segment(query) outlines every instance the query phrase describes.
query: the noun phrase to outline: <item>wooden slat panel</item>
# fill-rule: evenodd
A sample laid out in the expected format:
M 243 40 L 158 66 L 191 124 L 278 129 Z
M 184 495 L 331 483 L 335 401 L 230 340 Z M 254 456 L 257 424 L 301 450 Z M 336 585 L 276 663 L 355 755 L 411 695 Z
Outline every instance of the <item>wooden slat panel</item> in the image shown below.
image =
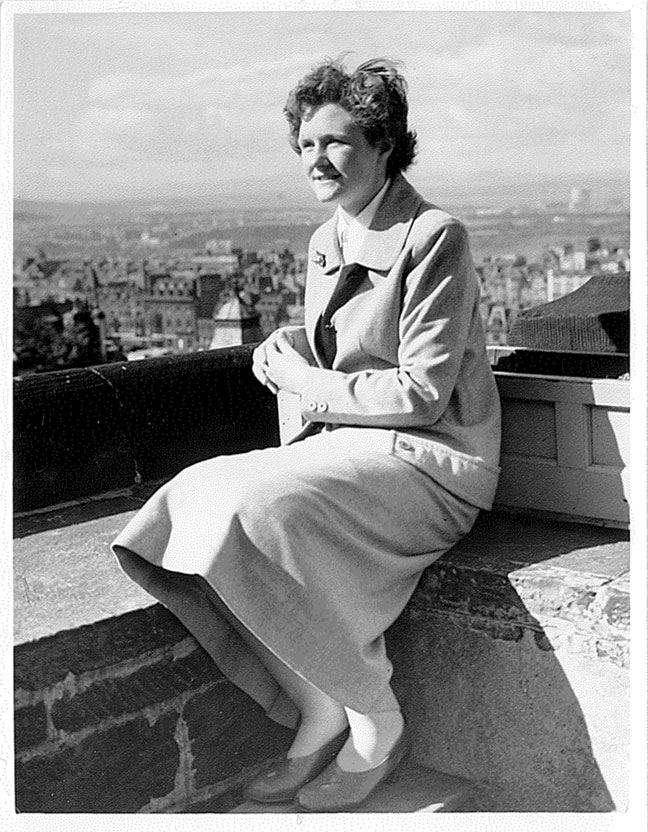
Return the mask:
M 550 459 L 556 459 L 556 436 L 555 407 L 553 402 L 529 401 L 510 399 L 502 402 L 502 452 L 528 457 L 535 457 Z
M 591 462 L 596 465 L 618 467 L 622 467 L 630 464 L 630 424 L 629 413 L 625 411 L 599 407 L 587 408 L 589 415 L 589 431 L 591 439 Z
M 496 499 L 497 505 L 530 511 L 545 512 L 627 527 L 629 520 L 628 497 L 629 491 L 630 429 L 630 382 L 613 379 L 576 379 L 496 373 L 503 409 L 503 436 L 502 473 Z M 550 459 L 541 439 L 546 432 L 548 406 L 555 408 L 555 461 Z
M 630 385 L 628 381 L 612 379 L 582 379 L 546 376 L 536 376 L 500 373 L 495 374 L 501 398 L 509 398 L 552 401 L 569 401 L 617 407 L 630 407 Z
M 589 425 L 585 406 L 578 402 L 570 402 L 558 401 L 555 405 L 557 444 L 557 458 L 558 464 L 569 468 L 584 469 L 590 464 L 590 444 Z
M 548 464 L 544 461 L 503 456 L 501 477 L 495 500 L 496 505 L 550 512 L 563 515 L 574 515 L 585 519 L 606 520 L 625 526 L 629 523 L 628 496 L 630 492 L 629 472 L 596 466 L 583 470 Z

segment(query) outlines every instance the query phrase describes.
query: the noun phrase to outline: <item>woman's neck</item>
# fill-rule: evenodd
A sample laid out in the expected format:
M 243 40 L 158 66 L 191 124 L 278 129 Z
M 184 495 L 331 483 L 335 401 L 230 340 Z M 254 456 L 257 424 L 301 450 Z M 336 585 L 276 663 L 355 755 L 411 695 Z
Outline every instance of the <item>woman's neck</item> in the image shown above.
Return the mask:
M 389 180 L 386 177 L 374 191 L 369 198 L 365 200 L 360 208 L 356 210 L 346 208 L 340 205 L 339 209 L 349 221 L 359 218 L 373 203 L 386 186 Z

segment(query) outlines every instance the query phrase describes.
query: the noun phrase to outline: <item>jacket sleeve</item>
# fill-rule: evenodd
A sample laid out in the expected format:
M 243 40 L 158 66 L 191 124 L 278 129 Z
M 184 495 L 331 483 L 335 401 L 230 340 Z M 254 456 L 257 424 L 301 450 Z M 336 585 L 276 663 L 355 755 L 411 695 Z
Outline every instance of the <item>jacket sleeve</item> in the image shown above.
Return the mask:
M 312 365 L 316 365 L 316 360 L 308 343 L 305 327 L 304 325 L 290 325 L 279 328 L 270 337 L 279 331 L 286 333 L 291 341 L 293 347 L 299 355 Z
M 446 224 L 430 232 L 418 249 L 414 246 L 410 254 L 410 265 L 403 276 L 404 286 L 399 322 L 398 365 L 392 368 L 346 373 L 314 367 L 307 369 L 301 395 L 303 417 L 313 421 L 381 427 L 427 426 L 435 423 L 444 412 L 456 383 L 474 318 L 478 314 L 479 290 L 464 226 L 458 220 L 451 220 Z

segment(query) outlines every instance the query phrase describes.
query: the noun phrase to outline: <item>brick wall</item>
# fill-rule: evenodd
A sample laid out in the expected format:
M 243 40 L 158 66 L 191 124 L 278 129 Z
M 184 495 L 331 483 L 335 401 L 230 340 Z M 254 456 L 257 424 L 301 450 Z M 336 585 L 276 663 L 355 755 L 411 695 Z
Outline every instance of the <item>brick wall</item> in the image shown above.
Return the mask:
M 23 645 L 15 651 L 15 684 L 16 806 L 19 812 L 167 812 L 185 808 L 191 803 L 210 800 L 210 811 L 227 811 L 239 802 L 241 786 L 260 762 L 286 748 L 293 733 L 268 720 L 261 708 L 220 675 L 215 665 L 174 617 L 158 605 Z

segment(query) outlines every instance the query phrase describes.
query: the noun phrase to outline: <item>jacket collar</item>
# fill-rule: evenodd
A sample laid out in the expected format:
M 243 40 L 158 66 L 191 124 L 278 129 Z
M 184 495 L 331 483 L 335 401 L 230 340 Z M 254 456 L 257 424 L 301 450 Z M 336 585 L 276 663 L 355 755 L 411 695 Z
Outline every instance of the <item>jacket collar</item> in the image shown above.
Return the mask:
M 366 234 L 365 240 L 356 261 L 374 271 L 389 272 L 403 248 L 409 231 L 423 199 L 400 173 L 395 175 L 380 204 Z M 335 214 L 314 233 L 312 246 L 311 259 L 317 264 L 324 263 L 321 267 L 324 274 L 331 274 L 337 272 L 342 262 L 342 256 L 336 231 L 336 219 Z

